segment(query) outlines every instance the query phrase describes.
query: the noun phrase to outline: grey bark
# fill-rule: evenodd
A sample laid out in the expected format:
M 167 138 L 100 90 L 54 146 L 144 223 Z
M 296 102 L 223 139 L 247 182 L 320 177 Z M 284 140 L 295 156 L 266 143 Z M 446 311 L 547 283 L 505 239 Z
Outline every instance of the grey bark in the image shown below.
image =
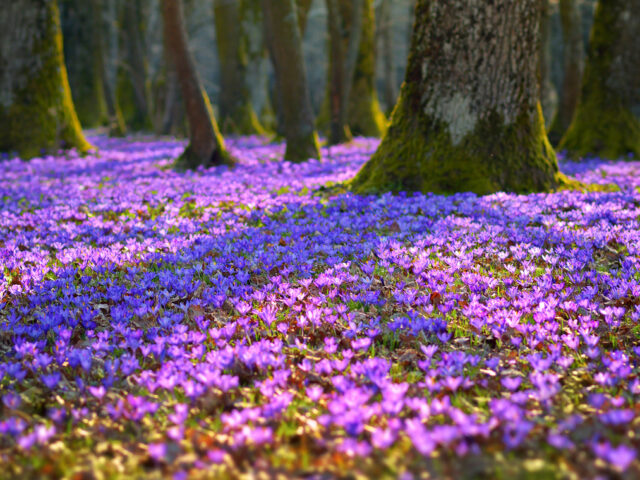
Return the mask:
M 353 83 L 353 79 L 362 29 L 362 0 L 326 0 L 328 15 L 328 22 L 330 51 L 329 94 L 330 122 L 329 143 L 333 145 L 345 142 L 352 138 L 347 124 L 348 104 L 349 97 Z
M 174 65 L 180 86 L 189 126 L 189 144 L 178 163 L 177 168 L 196 168 L 201 165 L 206 167 L 216 165 L 233 163 L 225 149 L 223 140 L 220 134 L 207 96 L 199 79 L 193 58 L 189 48 L 185 29 L 182 0 L 163 0 L 162 7 L 165 40 L 170 58 Z
M 283 130 L 287 144 L 285 158 L 292 161 L 302 161 L 312 158 L 319 158 L 320 155 L 308 87 L 301 43 L 301 38 L 294 0 L 262 0 L 265 33 L 268 39 L 270 54 L 276 77 L 276 85 L 282 118 Z

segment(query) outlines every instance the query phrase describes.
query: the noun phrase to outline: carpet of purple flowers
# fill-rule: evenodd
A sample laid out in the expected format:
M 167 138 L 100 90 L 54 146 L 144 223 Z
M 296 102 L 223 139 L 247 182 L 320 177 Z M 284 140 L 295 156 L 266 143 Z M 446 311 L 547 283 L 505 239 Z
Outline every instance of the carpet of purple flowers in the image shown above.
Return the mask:
M 240 166 L 177 174 L 169 167 L 184 145 L 173 141 L 93 139 L 100 153 L 80 158 L 71 154 L 24 161 L 15 159 L 0 161 L 0 458 L 1 476 L 103 478 L 152 476 L 233 477 L 249 470 L 294 476 L 358 474 L 375 478 L 470 477 L 592 478 L 617 476 L 638 478 L 640 470 L 640 162 L 566 164 L 562 169 L 586 182 L 619 184 L 620 192 L 477 196 L 391 195 L 360 197 L 324 184 L 349 180 L 377 147 L 375 140 L 357 139 L 352 145 L 323 149 L 323 160 L 296 165 L 281 161 L 283 147 L 252 138 L 227 141 Z

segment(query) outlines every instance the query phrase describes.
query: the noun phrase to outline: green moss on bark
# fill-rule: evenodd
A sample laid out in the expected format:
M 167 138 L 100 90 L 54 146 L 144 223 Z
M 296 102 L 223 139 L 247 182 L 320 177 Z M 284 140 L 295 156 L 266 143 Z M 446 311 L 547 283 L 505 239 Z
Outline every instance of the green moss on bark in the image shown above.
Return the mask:
M 628 57 L 629 49 L 638 48 L 632 44 L 626 44 L 622 39 L 629 38 L 637 39 L 637 31 L 633 26 L 631 7 L 625 0 L 612 0 L 598 3 L 591 34 L 589 49 L 584 74 L 580 101 L 569 128 L 559 145 L 559 149 L 566 150 L 571 158 L 577 159 L 587 155 L 596 155 L 600 157 L 614 159 L 632 154 L 640 159 L 640 123 L 631 110 L 631 101 L 638 78 Z
M 30 7 L 42 9 L 38 22 L 28 34 L 36 36 L 29 52 L 23 52 L 39 59 L 36 67 L 32 66 L 26 70 L 18 73 L 26 79 L 25 84 L 19 85 L 10 92 L 12 100 L 8 105 L 0 102 L 0 151 L 16 152 L 23 158 L 28 159 L 44 153 L 52 153 L 62 148 L 74 148 L 81 152 L 85 152 L 92 148 L 83 135 L 73 104 L 66 69 L 64 64 L 62 38 L 58 9 L 56 1 L 40 2 Z
M 466 191 L 484 194 L 500 191 L 524 193 L 547 191 L 570 185 L 571 181 L 558 171 L 555 154 L 547 139 L 540 107 L 533 113 L 522 113 L 513 124 L 505 125 L 499 114 L 491 114 L 478 122 L 474 131 L 468 134 L 457 144 L 453 144 L 447 125 L 436 122 L 424 115 L 415 116 L 411 111 L 403 94 L 392 115 L 392 123 L 378 150 L 352 181 L 350 186 L 353 191 L 363 194 L 408 191 L 430 192 L 447 194 Z

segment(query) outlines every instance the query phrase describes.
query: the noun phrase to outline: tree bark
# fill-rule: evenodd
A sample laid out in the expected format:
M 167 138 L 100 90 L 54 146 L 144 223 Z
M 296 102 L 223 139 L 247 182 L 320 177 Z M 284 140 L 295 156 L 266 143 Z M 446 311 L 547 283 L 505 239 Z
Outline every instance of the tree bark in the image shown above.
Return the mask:
M 214 17 L 218 52 L 221 70 L 221 90 L 218 104 L 221 129 L 224 134 L 252 135 L 256 134 L 263 135 L 265 132 L 256 115 L 251 102 L 251 94 L 248 84 L 248 43 L 247 32 L 244 31 L 245 25 L 242 21 L 243 3 L 250 0 L 214 0 Z
M 564 69 L 564 77 L 559 97 L 558 108 L 549 131 L 549 140 L 556 146 L 568 128 L 570 124 L 580 97 L 580 87 L 584 62 L 584 51 L 581 12 L 577 0 L 560 0 L 559 5 L 564 45 L 563 57 Z
M 363 0 L 326 0 L 328 15 L 329 45 L 329 110 L 330 114 L 329 137 L 329 143 L 333 145 L 349 141 L 353 138 L 347 121 L 350 94 L 353 83 L 354 75 L 362 31 L 362 8 Z
M 178 169 L 188 168 L 192 169 L 202 166 L 206 167 L 225 164 L 229 165 L 233 164 L 233 160 L 226 151 L 223 139 L 218 129 L 209 100 L 200 82 L 192 55 L 189 49 L 185 28 L 182 4 L 182 0 L 162 0 L 162 8 L 165 40 L 168 53 L 176 71 L 181 90 L 187 118 L 189 125 L 189 144 L 185 151 L 175 164 Z
M 122 64 L 124 68 L 121 73 L 122 77 L 120 81 L 121 89 L 120 99 L 125 103 L 131 101 L 131 105 L 124 105 L 125 119 L 128 125 L 134 130 L 153 131 L 151 92 L 149 74 L 149 68 L 145 45 L 142 12 L 141 0 L 125 0 L 123 15 L 123 30 L 124 50 L 126 54 L 126 62 Z
M 125 136 L 126 129 L 122 113 L 115 97 L 114 89 L 110 81 L 106 64 L 107 46 L 105 39 L 105 27 L 103 19 L 103 5 L 102 0 L 91 0 L 91 5 L 93 12 L 91 23 L 93 30 L 95 49 L 94 54 L 96 63 L 96 67 L 101 80 L 102 91 L 107 118 L 107 124 L 110 136 Z
M 347 121 L 352 134 L 358 136 L 381 137 L 386 130 L 386 119 L 380 108 L 375 80 L 376 68 L 375 25 L 375 17 L 373 5 L 373 0 L 362 0 L 362 29 L 355 67 L 353 75 L 352 86 L 349 97 Z
M 392 29 L 391 0 L 381 0 L 379 7 L 379 20 L 381 56 L 383 64 L 383 73 L 384 85 L 382 97 L 385 105 L 385 112 L 390 113 L 396 103 L 397 89 L 395 74 L 395 69 L 393 51 Z
M 293 0 L 262 0 L 265 31 L 268 41 L 271 59 L 274 67 L 277 88 L 284 133 L 287 145 L 285 155 L 285 159 L 292 161 L 304 161 L 310 158 L 319 158 L 320 154 L 317 135 L 314 125 L 314 120 L 308 88 L 296 8 Z
M 529 192 L 554 189 L 567 180 L 558 171 L 556 158 L 547 138 L 538 98 L 537 64 L 538 58 L 539 0 L 448 0 L 418 0 L 409 60 L 404 83 L 387 133 L 375 154 L 352 181 L 352 188 L 359 193 L 411 191 L 446 193 L 469 191 L 484 194 L 500 191 Z
M 63 54 L 62 36 L 57 2 L 50 0 L 14 0 L 3 5 L 0 21 L 0 151 L 17 152 L 22 158 L 30 158 L 45 152 L 54 153 L 60 148 L 75 148 L 83 152 L 92 147 L 84 138 L 72 101 Z
M 96 32 L 93 20 L 95 16 L 92 4 L 83 0 L 61 0 L 60 5 L 60 11 L 64 50 L 65 65 L 67 69 L 70 87 L 77 115 L 82 126 L 86 128 L 95 128 L 107 123 L 107 113 L 103 89 L 103 83 L 99 68 L 99 52 Z
M 298 19 L 298 24 L 301 35 L 303 38 L 306 29 L 308 17 L 309 12 L 312 5 L 313 0 L 296 0 L 297 15 Z
M 541 12 L 540 19 L 540 37 L 539 71 L 540 101 L 546 125 L 549 125 L 557 107 L 557 93 L 551 80 L 551 33 L 549 0 L 539 0 Z
M 581 90 L 581 96 L 570 126 L 558 148 L 567 150 L 572 159 L 590 155 L 614 159 L 631 153 L 640 159 L 640 122 L 631 111 L 631 107 L 637 99 L 640 71 L 640 0 L 607 0 L 598 2 L 592 29 Z

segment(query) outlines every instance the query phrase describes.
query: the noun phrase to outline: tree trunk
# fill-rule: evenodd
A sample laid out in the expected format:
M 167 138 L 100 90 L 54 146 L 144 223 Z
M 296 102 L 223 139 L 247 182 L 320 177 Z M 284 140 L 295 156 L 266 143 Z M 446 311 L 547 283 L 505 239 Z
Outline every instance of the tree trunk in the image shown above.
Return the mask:
M 448 193 L 469 191 L 484 194 L 500 191 L 521 192 L 543 191 L 556 188 L 566 180 L 558 172 L 556 157 L 548 142 L 538 98 L 537 65 L 538 58 L 539 0 L 496 0 L 490 3 L 483 0 L 418 0 L 410 54 L 404 83 L 387 133 L 375 154 L 352 181 L 352 188 L 359 193 L 413 191 Z
M 121 93 L 120 97 L 124 103 L 132 102 L 125 107 L 125 115 L 127 123 L 134 130 L 152 131 L 153 127 L 148 61 L 145 47 L 141 0 L 125 0 L 123 15 L 123 28 L 124 50 L 126 54 L 126 61 L 123 65 L 124 69 L 121 73 Z
M 60 148 L 75 148 L 83 152 L 92 148 L 83 135 L 72 100 L 63 55 L 62 37 L 57 2 L 49 0 L 14 0 L 4 3 L 0 19 L 0 151 L 14 151 L 24 158 L 31 158 L 43 152 L 55 152 Z
M 584 61 L 584 54 L 582 24 L 581 12 L 577 0 L 560 0 L 559 5 L 564 44 L 563 58 L 564 68 L 564 76 L 557 110 L 549 131 L 549 140 L 556 146 L 568 128 L 570 124 L 580 97 L 580 86 Z
M 303 37 L 306 29 L 308 16 L 313 0 L 296 0 L 298 24 L 302 38 Z M 256 1 L 254 0 L 248 0 L 251 1 Z
M 539 71 L 540 101 L 546 125 L 550 125 L 550 122 L 554 115 L 557 107 L 557 93 L 551 80 L 551 42 L 550 11 L 549 0 L 539 0 L 541 12 L 540 21 L 540 36 Z
M 320 158 L 320 153 L 308 88 L 295 3 L 291 0 L 262 0 L 265 30 L 268 40 L 271 57 L 274 68 L 278 93 L 282 115 L 284 133 L 287 144 L 286 148 L 285 159 L 292 161 L 304 161 L 310 158 Z
M 91 23 L 93 30 L 95 48 L 94 55 L 96 63 L 96 67 L 101 80 L 102 91 L 107 118 L 107 124 L 110 136 L 124 136 L 126 132 L 123 116 L 115 97 L 114 90 L 109 78 L 108 71 L 106 63 L 107 45 L 105 41 L 105 27 L 103 19 L 103 7 L 102 0 L 91 0 L 91 5 L 93 12 Z
M 581 97 L 569 128 L 558 148 L 567 150 L 571 157 L 578 158 L 590 154 L 606 158 L 615 159 L 628 154 L 640 157 L 640 123 L 630 109 L 638 95 L 638 80 L 640 72 L 640 0 L 607 0 L 598 2 L 591 34 L 581 91 Z
M 171 62 L 173 62 L 181 89 L 184 105 L 189 125 L 189 144 L 185 151 L 175 164 L 178 169 L 188 168 L 192 169 L 202 166 L 206 167 L 225 164 L 232 165 L 233 161 L 225 149 L 223 139 L 218 129 L 209 100 L 200 82 L 192 55 L 189 49 L 185 28 L 182 4 L 182 0 L 162 0 L 162 7 L 165 41 Z
M 329 143 L 333 145 L 349 141 L 353 138 L 347 122 L 350 93 L 352 86 L 362 31 L 362 8 L 363 0 L 326 0 L 328 13 L 329 47 L 329 110 L 330 114 Z
M 160 128 L 161 135 L 169 135 L 173 132 L 173 128 L 180 115 L 179 88 L 179 84 L 176 71 L 170 56 L 166 50 L 167 47 L 165 43 L 165 74 L 166 78 L 164 87 L 165 93 L 163 106 L 163 110 Z
M 376 67 L 375 26 L 375 17 L 373 5 L 373 0 L 363 0 L 362 5 L 362 30 L 353 79 L 353 83 L 349 97 L 348 112 L 348 125 L 353 135 L 373 137 L 381 137 L 386 129 L 386 119 L 380 108 L 375 81 Z
M 107 114 L 104 96 L 102 79 L 99 68 L 98 48 L 95 28 L 93 21 L 95 15 L 93 5 L 83 0 L 62 0 L 60 4 L 60 12 L 63 37 L 65 65 L 67 69 L 70 87 L 77 115 L 82 126 L 86 128 L 94 128 L 103 125 L 107 122 Z
M 247 32 L 244 31 L 245 25 L 242 21 L 241 14 L 243 10 L 241 3 L 252 0 L 231 1 L 227 0 L 214 0 L 214 15 L 218 54 L 220 59 L 221 75 L 221 90 L 218 104 L 221 129 L 223 133 L 228 134 L 248 135 L 257 134 L 261 135 L 266 132 L 259 122 L 252 105 L 250 90 L 248 84 L 248 43 Z
M 395 69 L 393 51 L 392 29 L 391 0 L 381 0 L 379 8 L 379 13 L 380 43 L 382 56 L 384 85 L 382 97 L 385 105 L 386 112 L 390 113 L 396 102 L 397 89 L 395 75 Z
M 241 1 L 241 21 L 243 25 L 243 30 L 247 35 L 247 42 L 248 76 L 254 110 L 259 105 L 259 112 L 260 123 L 265 131 L 272 131 L 276 129 L 276 115 L 273 109 L 269 87 L 269 70 L 271 66 L 269 58 L 260 2 L 250 1 Z

